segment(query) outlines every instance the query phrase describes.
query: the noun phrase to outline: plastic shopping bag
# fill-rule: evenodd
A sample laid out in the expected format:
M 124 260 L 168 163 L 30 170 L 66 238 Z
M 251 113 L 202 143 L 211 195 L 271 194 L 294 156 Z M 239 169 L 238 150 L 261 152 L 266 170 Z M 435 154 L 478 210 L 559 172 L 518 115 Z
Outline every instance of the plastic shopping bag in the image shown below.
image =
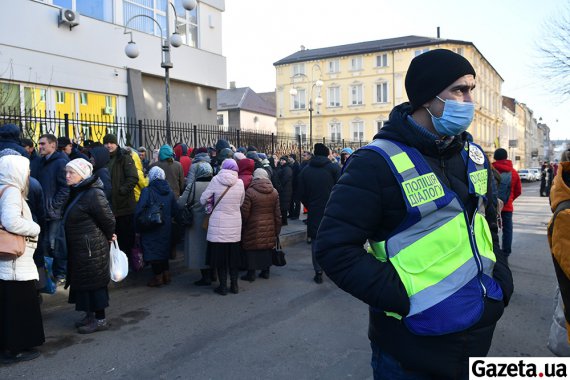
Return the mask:
M 110 274 L 111 280 L 115 282 L 119 282 L 126 278 L 128 274 L 129 266 L 128 259 L 125 253 L 121 251 L 116 240 L 111 243 L 110 252 Z
M 564 314 L 564 307 L 559 288 L 557 288 L 555 309 L 548 339 L 547 348 L 557 356 L 564 357 L 570 356 L 570 345 L 568 342 L 568 336 L 566 328 L 566 322 Z
M 41 290 L 40 288 L 40 293 L 53 294 L 56 292 L 57 287 L 54 276 L 52 271 L 53 261 L 52 257 L 45 256 L 44 259 L 45 266 L 42 268 L 38 268 L 38 271 L 41 272 L 40 277 L 45 277 L 45 285 Z

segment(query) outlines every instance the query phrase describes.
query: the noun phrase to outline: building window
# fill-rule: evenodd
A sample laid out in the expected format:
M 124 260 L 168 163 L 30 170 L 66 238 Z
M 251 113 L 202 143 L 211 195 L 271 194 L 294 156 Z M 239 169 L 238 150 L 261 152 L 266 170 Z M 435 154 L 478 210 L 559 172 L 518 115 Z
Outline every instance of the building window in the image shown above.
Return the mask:
M 338 107 L 341 105 L 340 100 L 340 87 L 330 87 L 328 90 L 328 106 L 331 107 Z
M 351 70 L 354 71 L 362 70 L 362 57 L 355 57 L 351 58 Z
M 364 137 L 364 122 L 362 121 L 354 121 L 356 122 L 352 122 L 352 140 L 355 141 L 362 141 Z
M 136 18 L 129 23 L 128 27 L 143 32 L 159 36 L 162 27 L 163 38 L 165 37 L 166 29 L 166 13 L 168 2 L 164 0 L 123 0 L 123 12 L 124 18 L 123 23 L 126 24 L 129 19 L 136 15 L 144 15 L 154 18 L 160 26 L 160 29 L 151 19 L 144 17 L 140 17 Z M 191 11 L 186 11 L 182 6 L 182 0 L 174 0 L 177 16 L 177 30 L 181 35 L 185 44 L 196 47 L 197 45 L 197 8 Z
M 85 16 L 109 22 L 113 22 L 113 0 L 53 0 L 53 4 L 60 7 L 74 10 L 83 16 Z
M 305 65 L 303 64 L 294 64 L 293 67 L 293 76 L 297 76 L 304 75 L 305 73 Z
M 297 89 L 297 94 L 293 95 L 291 95 L 291 104 L 293 105 L 292 109 L 297 110 L 306 108 L 306 90 L 304 89 Z
M 80 95 L 80 104 L 83 105 L 87 105 L 88 103 L 88 94 L 84 92 L 81 92 Z
M 295 130 L 295 136 L 301 136 L 301 142 L 305 142 L 307 139 L 307 129 L 306 125 L 302 124 L 301 124 L 294 126 Z
M 385 53 L 376 56 L 376 67 L 387 67 L 388 65 L 388 55 L 389 54 Z
M 340 70 L 340 60 L 336 59 L 336 60 L 329 61 L 329 73 L 338 73 Z
M 110 96 L 106 96 L 105 99 L 105 103 L 106 107 L 112 107 L 113 105 L 112 101 L 112 97 Z
M 217 125 L 221 126 L 224 125 L 224 115 L 222 114 L 217 114 Z
M 360 84 L 356 85 L 354 85 L 350 86 L 350 104 L 353 105 L 362 105 L 363 103 L 363 86 Z
M 383 120 L 379 120 L 381 121 L 376 121 L 377 128 L 377 132 L 378 132 L 384 127 L 385 123 L 385 121 Z
M 460 47 L 456 48 L 452 48 L 453 51 L 458 54 L 463 56 L 464 55 L 464 51 L 463 47 Z
M 65 92 L 63 91 L 56 91 L 56 103 L 65 103 Z
M 380 83 L 376 84 L 376 102 L 379 103 L 387 103 L 388 101 L 388 83 L 386 82 L 382 82 L 384 83 Z
M 341 124 L 337 122 L 335 122 L 330 124 L 330 138 L 332 142 L 338 142 L 338 143 L 342 141 L 341 132 Z
M 45 102 L 46 100 L 46 89 L 41 89 L 39 90 L 40 98 L 40 102 Z
M 429 51 L 429 48 L 425 48 L 423 49 L 419 49 L 414 51 L 414 57 L 416 57 L 420 55 Z

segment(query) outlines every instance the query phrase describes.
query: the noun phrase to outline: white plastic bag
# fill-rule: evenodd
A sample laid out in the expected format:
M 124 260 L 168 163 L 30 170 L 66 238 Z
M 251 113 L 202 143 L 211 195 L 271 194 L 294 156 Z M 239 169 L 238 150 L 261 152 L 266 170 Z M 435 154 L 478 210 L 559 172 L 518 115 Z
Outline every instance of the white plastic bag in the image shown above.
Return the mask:
M 115 282 L 119 282 L 126 278 L 128 274 L 129 266 L 128 259 L 125 253 L 121 251 L 116 240 L 111 243 L 110 252 L 110 274 L 111 280 Z
M 550 330 L 547 346 L 551 352 L 557 356 L 564 357 L 570 356 L 570 347 L 568 340 L 566 326 L 566 322 L 564 314 L 564 307 L 559 288 L 557 288 L 556 299 L 556 305 Z

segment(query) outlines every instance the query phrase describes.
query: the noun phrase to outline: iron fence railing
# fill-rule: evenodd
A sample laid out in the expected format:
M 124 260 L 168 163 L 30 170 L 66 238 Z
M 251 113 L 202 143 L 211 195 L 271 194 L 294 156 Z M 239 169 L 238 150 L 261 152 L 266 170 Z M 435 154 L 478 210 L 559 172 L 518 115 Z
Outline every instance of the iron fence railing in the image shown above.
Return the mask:
M 95 115 L 59 113 L 48 111 L 8 109 L 0 109 L 0 125 L 11 123 L 19 126 L 23 137 L 31 139 L 35 143 L 41 134 L 50 133 L 58 137 L 65 136 L 81 144 L 88 140 L 101 142 L 106 134 L 116 134 L 120 146 L 144 147 L 152 151 L 167 143 L 166 123 L 161 120 L 137 120 L 109 115 Z M 285 154 L 296 153 L 299 157 L 304 150 L 312 151 L 307 136 L 255 131 L 246 131 L 230 126 L 226 128 L 217 125 L 197 124 L 189 122 L 172 122 L 170 128 L 171 140 L 172 144 L 183 143 L 193 148 L 214 146 L 218 140 L 222 139 L 237 147 L 255 146 L 259 152 L 280 156 Z M 362 141 L 329 140 L 322 138 L 314 141 L 325 143 L 331 150 L 339 152 L 344 148 L 349 147 L 354 150 L 366 143 Z

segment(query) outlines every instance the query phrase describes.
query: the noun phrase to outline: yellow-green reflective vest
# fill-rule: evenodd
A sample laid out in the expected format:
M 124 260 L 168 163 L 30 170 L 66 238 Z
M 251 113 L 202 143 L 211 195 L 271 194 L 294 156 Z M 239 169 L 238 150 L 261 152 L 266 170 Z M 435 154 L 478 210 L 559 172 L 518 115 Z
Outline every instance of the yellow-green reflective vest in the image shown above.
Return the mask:
M 500 301 L 503 293 L 492 277 L 495 260 L 491 233 L 484 215 L 487 189 L 488 165 L 481 148 L 471 143 L 467 143 L 461 154 L 465 162 L 470 192 L 478 202 L 478 207 L 471 219 L 458 196 L 441 182 L 419 151 L 398 142 L 383 139 L 379 139 L 362 148 L 378 152 L 387 162 L 400 186 L 407 209 L 407 215 L 399 227 L 383 242 L 370 241 L 370 252 L 381 261 L 390 260 L 404 285 L 410 300 L 410 313 L 402 319 L 411 332 L 420 335 L 440 335 L 464 330 L 475 324 L 483 313 L 485 296 Z M 387 312 L 386 314 L 401 318 L 400 316 Z

